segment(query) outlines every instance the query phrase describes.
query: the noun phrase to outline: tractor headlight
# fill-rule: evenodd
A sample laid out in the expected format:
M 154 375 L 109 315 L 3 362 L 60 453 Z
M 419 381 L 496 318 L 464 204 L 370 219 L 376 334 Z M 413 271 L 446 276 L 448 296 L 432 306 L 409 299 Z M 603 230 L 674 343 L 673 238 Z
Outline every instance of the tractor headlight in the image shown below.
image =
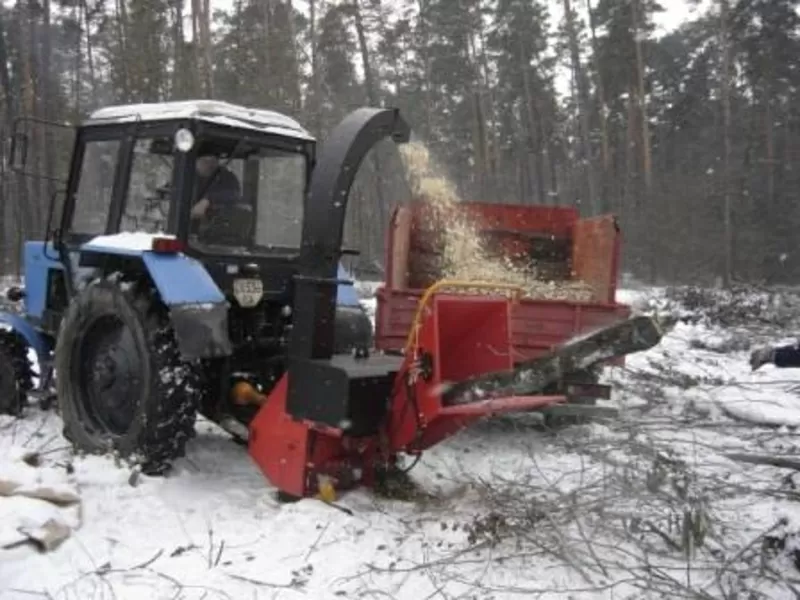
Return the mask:
M 195 139 L 191 131 L 182 127 L 175 133 L 174 142 L 177 149 L 181 152 L 188 152 L 193 147 Z

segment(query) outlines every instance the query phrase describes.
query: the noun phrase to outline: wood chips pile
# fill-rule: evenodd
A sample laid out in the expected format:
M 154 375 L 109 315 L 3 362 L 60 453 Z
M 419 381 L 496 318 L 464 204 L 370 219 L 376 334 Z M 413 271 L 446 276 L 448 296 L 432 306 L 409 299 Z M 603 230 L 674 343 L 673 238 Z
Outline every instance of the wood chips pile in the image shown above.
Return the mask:
M 482 245 L 477 229 L 458 210 L 459 197 L 454 185 L 436 171 L 428 151 L 422 144 L 415 142 L 400 146 L 413 196 L 426 201 L 435 213 L 434 221 L 447 224 L 438 231 L 442 244 L 442 250 L 437 268 L 442 278 L 516 285 L 522 288 L 523 297 L 531 299 L 563 300 L 583 302 L 592 301 L 594 293 L 592 287 L 584 282 L 576 280 L 544 280 L 537 276 L 535 264 L 528 268 L 521 268 L 512 263 L 512 257 L 491 257 Z M 497 294 L 498 290 L 475 288 L 458 288 L 454 290 L 464 293 Z

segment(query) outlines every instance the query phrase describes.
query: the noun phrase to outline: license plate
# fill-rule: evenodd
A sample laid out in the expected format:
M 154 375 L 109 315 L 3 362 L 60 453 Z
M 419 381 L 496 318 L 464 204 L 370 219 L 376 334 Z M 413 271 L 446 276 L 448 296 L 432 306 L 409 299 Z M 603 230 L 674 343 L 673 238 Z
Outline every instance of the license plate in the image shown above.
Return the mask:
M 233 294 L 240 306 L 247 308 L 253 307 L 258 304 L 263 296 L 263 285 L 261 279 L 235 279 L 233 282 Z

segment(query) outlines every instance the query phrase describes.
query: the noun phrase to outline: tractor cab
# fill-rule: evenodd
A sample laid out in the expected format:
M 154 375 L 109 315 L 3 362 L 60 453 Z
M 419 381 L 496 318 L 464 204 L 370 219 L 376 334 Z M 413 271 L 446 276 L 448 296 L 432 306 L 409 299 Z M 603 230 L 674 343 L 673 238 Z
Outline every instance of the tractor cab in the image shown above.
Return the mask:
M 83 125 L 79 133 L 69 197 L 75 200 L 71 222 L 65 230 L 79 236 L 131 231 L 175 235 L 192 253 L 219 256 L 291 256 L 299 251 L 302 229 L 303 205 L 314 154 L 314 138 L 294 120 L 273 111 L 246 109 L 220 102 L 205 101 L 113 107 L 95 111 Z M 92 199 L 106 199 L 95 205 Z
M 263 274 L 260 286 L 251 282 L 245 302 L 253 303 L 253 292 L 288 298 L 294 262 L 300 249 L 307 188 L 314 159 L 315 139 L 294 120 L 273 111 L 248 109 L 221 102 L 201 101 L 103 108 L 93 113 L 78 132 L 60 231 L 60 241 L 72 248 L 88 242 L 124 244 L 126 239 L 133 243 L 133 236 L 118 236 L 113 241 L 96 237 L 128 233 L 146 241 L 141 234 L 174 239 L 174 243 L 161 246 L 176 248 L 209 264 L 211 275 L 220 286 L 232 293 L 232 276 L 246 269 Z

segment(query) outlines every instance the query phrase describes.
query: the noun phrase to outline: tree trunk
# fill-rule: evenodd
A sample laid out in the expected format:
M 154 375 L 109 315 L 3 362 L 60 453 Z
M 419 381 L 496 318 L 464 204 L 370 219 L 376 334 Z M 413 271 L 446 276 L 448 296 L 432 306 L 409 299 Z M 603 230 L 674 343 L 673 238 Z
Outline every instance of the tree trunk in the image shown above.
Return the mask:
M 40 64 L 37 58 L 38 42 L 38 30 L 35 15 L 29 2 L 26 9 L 27 33 L 27 61 L 25 61 L 25 76 L 27 97 L 25 104 L 25 115 L 31 117 L 41 117 L 40 92 Z M 39 177 L 31 181 L 34 190 L 33 197 L 33 202 L 29 202 L 26 208 L 27 215 L 26 234 L 30 236 L 38 236 L 40 232 L 42 199 L 45 194 L 43 179 Z M 30 170 L 37 174 L 42 174 L 43 141 L 38 133 L 42 130 L 40 126 L 34 126 L 30 136 L 31 142 L 29 154 L 29 162 Z
M 265 75 L 261 84 L 264 91 L 265 100 L 267 104 L 275 103 L 279 103 L 281 92 L 280 88 L 271 84 L 270 79 L 277 78 L 278 68 L 273 64 L 272 47 L 272 36 L 273 32 L 272 15 L 272 0 L 259 0 L 263 10 L 262 20 L 263 36 L 261 43 L 263 45 L 262 52 L 262 57 L 263 63 L 261 66 L 262 71 Z
M 125 4 L 125 0 L 116 0 L 117 20 L 117 38 L 120 55 L 120 61 L 122 69 L 122 80 L 121 84 L 123 96 L 122 102 L 127 103 L 131 101 L 131 96 L 129 70 L 129 56 L 127 44 L 127 10 Z
M 425 85 L 423 106 L 424 114 L 424 121 L 427 127 L 427 134 L 432 135 L 434 131 L 433 116 L 435 108 L 435 101 L 433 97 L 431 86 L 431 64 L 429 52 L 430 43 L 427 21 L 427 10 L 428 4 L 427 0 L 418 0 L 419 16 L 420 44 L 421 48 L 416 50 L 422 51 L 424 58 L 424 85 Z
M 770 212 L 774 211 L 775 193 L 775 163 L 774 132 L 772 106 L 772 86 L 767 82 L 764 96 L 764 121 L 767 157 L 766 163 L 767 197 Z
M 534 165 L 534 180 L 531 187 L 535 192 L 534 203 L 542 204 L 547 202 L 544 185 L 544 170 L 541 159 L 542 150 L 541 133 L 537 117 L 538 111 L 533 96 L 530 83 L 530 76 L 525 55 L 524 40 L 520 37 L 519 48 L 519 57 L 522 74 L 523 84 L 524 104 L 527 118 L 528 144 L 528 158 L 533 157 Z
M 595 64 L 595 68 L 598 104 L 598 118 L 601 130 L 602 185 L 602 194 L 603 212 L 611 208 L 608 196 L 609 192 L 609 187 L 608 183 L 611 166 L 607 113 L 607 107 L 605 95 L 604 82 L 599 63 L 599 58 L 595 24 L 591 0 L 586 0 L 586 6 L 589 17 L 592 43 L 592 48 Z
M 486 139 L 486 164 L 488 193 L 493 194 L 498 193 L 497 174 L 500 168 L 500 155 L 499 150 L 498 127 L 491 125 L 496 125 L 497 119 L 497 104 L 494 87 L 490 82 L 490 71 L 489 60 L 486 50 L 487 45 L 483 28 L 481 28 L 479 35 L 481 43 L 481 53 L 482 82 L 483 88 L 486 92 L 486 105 L 484 111 L 484 121 L 488 126 L 488 135 Z M 488 137 L 492 136 L 490 141 Z
M 632 0 L 635 48 L 637 71 L 637 93 L 639 113 L 641 118 L 642 152 L 642 156 L 645 186 L 648 197 L 652 189 L 652 166 L 651 147 L 648 118 L 647 113 L 645 96 L 644 75 L 644 64 L 642 52 L 640 33 L 640 0 Z
M 10 135 L 15 114 L 14 97 L 12 93 L 8 54 L 5 45 L 5 36 L 4 13 L 0 10 L 0 108 L 2 108 L 4 127 L 0 128 L 8 135 Z M 11 196 L 9 188 L 10 181 L 6 178 L 0 178 L 0 275 L 7 274 L 8 263 L 15 261 L 9 259 L 12 255 L 6 238 L 7 234 L 12 232 L 13 228 L 9 222 L 8 216 L 12 214 L 12 208 L 6 204 L 6 195 Z M 6 146 L 0 146 L 0 162 L 5 158 L 3 150 Z
M 723 282 L 726 287 L 731 285 L 733 277 L 733 236 L 732 213 L 731 180 L 731 116 L 730 97 L 731 67 L 730 44 L 728 28 L 729 10 L 728 0 L 720 0 L 720 47 L 722 51 L 722 98 L 723 120 L 723 166 L 724 230 L 724 259 Z
M 89 81 L 90 87 L 93 91 L 96 86 L 95 72 L 94 67 L 93 52 L 93 48 L 91 36 L 91 16 L 87 6 L 86 0 L 83 0 L 82 3 L 86 33 L 87 55 L 87 63 L 89 70 Z
M 289 37 L 291 48 L 291 54 L 294 58 L 291 75 L 292 79 L 291 99 L 290 103 L 292 113 L 297 117 L 302 110 L 302 95 L 298 62 L 298 54 L 295 29 L 293 0 L 287 0 Z
M 173 2 L 174 14 L 173 35 L 174 45 L 173 58 L 175 66 L 173 74 L 172 91 L 172 99 L 186 99 L 188 95 L 186 82 L 184 52 L 185 52 L 183 22 L 183 11 L 184 5 L 183 0 L 176 0 Z
M 212 47 L 210 31 L 210 0 L 204 0 L 202 17 L 200 25 L 200 29 L 203 61 L 202 68 L 205 97 L 210 99 L 214 97 L 213 80 L 213 68 Z
M 634 188 L 633 184 L 635 181 L 635 135 L 635 122 L 636 112 L 634 104 L 635 93 L 633 89 L 629 88 L 627 104 L 627 121 L 625 150 L 626 168 L 626 175 L 620 210 L 621 213 L 625 213 L 634 203 L 638 205 L 639 203 L 638 199 L 634 200 L 633 193 L 638 192 Z
M 53 32 L 51 30 L 51 0 L 44 0 L 42 5 L 44 13 L 41 68 L 40 79 L 42 83 L 40 89 L 41 114 L 44 119 L 50 121 L 56 121 L 56 110 L 53 104 L 56 100 L 54 92 L 52 66 L 52 47 L 51 40 Z M 45 186 L 46 192 L 46 197 L 41 198 L 42 214 L 46 215 L 49 210 L 54 195 L 56 191 L 55 184 L 52 180 L 56 175 L 55 170 L 56 163 L 55 154 L 55 143 L 51 126 L 40 127 L 44 152 L 44 166 L 45 174 L 49 178 Z M 43 221 L 39 227 L 47 226 Z
M 582 155 L 591 214 L 597 215 L 600 211 L 596 190 L 592 164 L 592 155 L 590 137 L 590 126 L 588 110 L 588 88 L 585 75 L 581 63 L 576 29 L 570 0 L 563 0 L 565 14 L 567 25 L 567 32 L 571 57 L 572 67 L 577 85 L 577 102 L 579 114 L 582 145 Z
M 81 35 L 76 35 L 74 71 L 73 76 L 73 89 L 72 93 L 73 97 L 74 114 L 77 119 L 81 114 L 81 88 L 82 80 L 81 76 L 82 62 L 82 56 Z M 83 3 L 78 3 L 73 7 L 72 18 L 76 24 L 81 24 L 83 17 Z
M 483 104 L 483 84 L 474 35 L 470 31 L 465 59 L 472 72 L 471 92 L 473 121 L 472 130 L 477 195 L 481 201 L 489 201 L 490 195 L 488 180 L 488 137 L 486 123 L 486 114 Z
M 316 28 L 317 22 L 316 12 L 317 0 L 309 0 L 309 15 L 310 21 L 309 25 L 311 52 L 312 87 L 314 100 L 312 110 L 312 121 L 314 125 L 314 133 L 317 137 L 322 135 L 322 100 L 321 77 L 319 70 L 319 58 L 317 34 Z

